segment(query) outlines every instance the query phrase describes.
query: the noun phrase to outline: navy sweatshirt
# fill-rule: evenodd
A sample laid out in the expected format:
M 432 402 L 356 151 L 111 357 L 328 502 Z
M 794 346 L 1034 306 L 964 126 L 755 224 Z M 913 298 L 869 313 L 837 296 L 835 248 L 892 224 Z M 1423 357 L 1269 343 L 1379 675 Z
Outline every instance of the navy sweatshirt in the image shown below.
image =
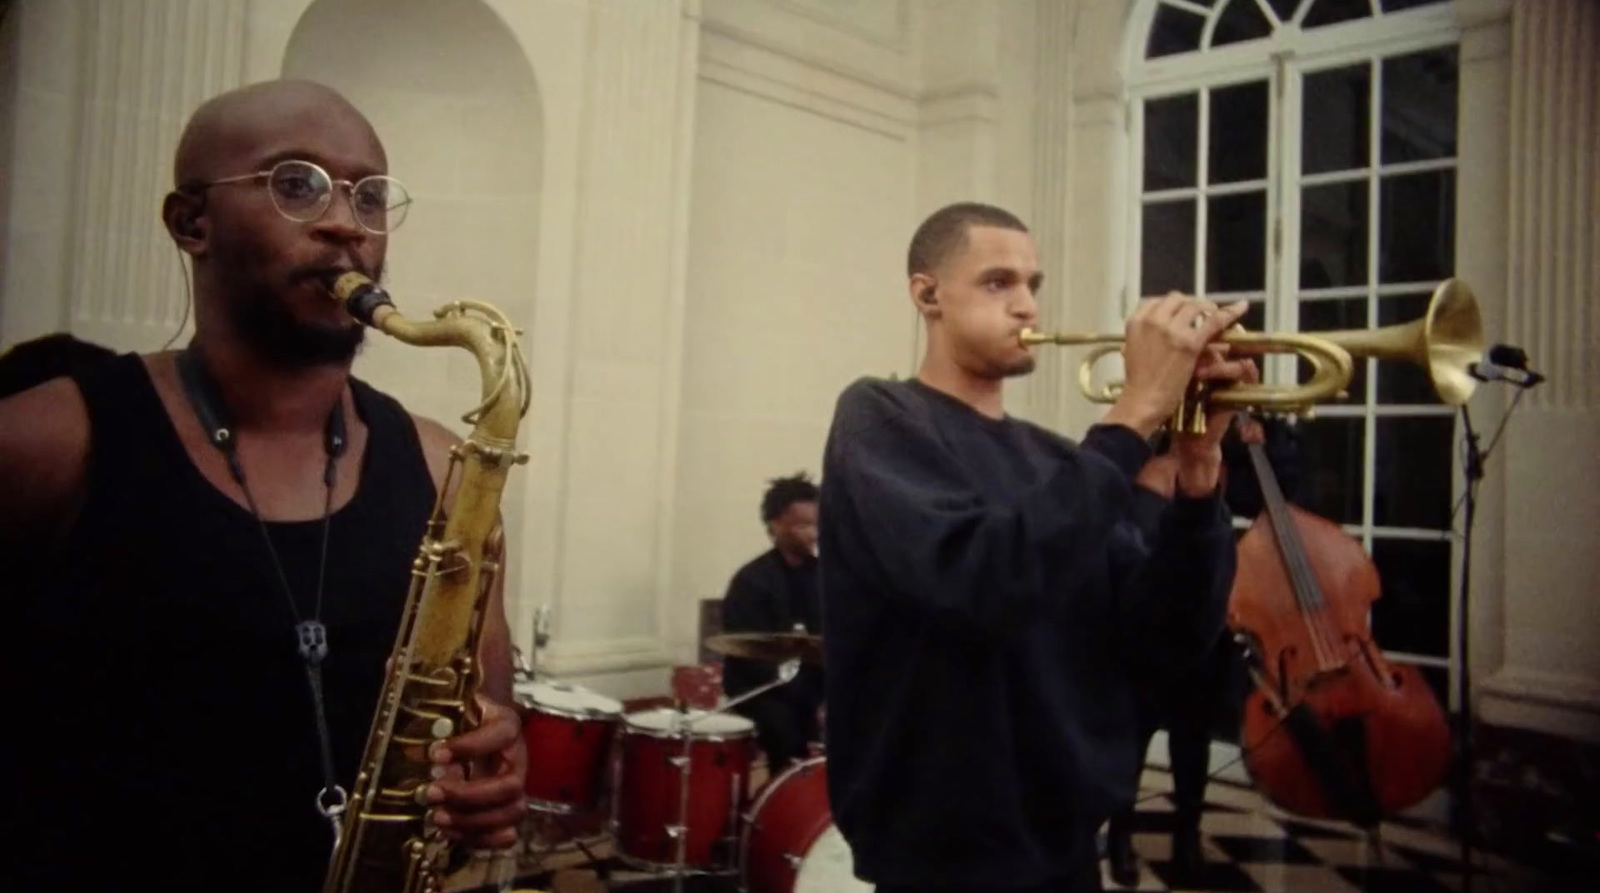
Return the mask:
M 997 890 L 1035 885 L 1080 872 L 1094 856 L 1094 832 L 1107 815 L 1131 802 L 1139 762 L 1135 700 L 1149 674 L 1181 672 L 1198 660 L 1220 632 L 1234 569 L 1234 539 L 1221 498 L 1166 500 L 1132 482 L 1152 450 L 1133 430 L 1120 426 L 1092 427 L 1080 446 L 1023 420 L 990 418 L 920 382 L 861 379 L 841 394 L 827 442 L 819 507 L 830 800 L 835 821 L 853 848 L 857 875 L 871 883 Z

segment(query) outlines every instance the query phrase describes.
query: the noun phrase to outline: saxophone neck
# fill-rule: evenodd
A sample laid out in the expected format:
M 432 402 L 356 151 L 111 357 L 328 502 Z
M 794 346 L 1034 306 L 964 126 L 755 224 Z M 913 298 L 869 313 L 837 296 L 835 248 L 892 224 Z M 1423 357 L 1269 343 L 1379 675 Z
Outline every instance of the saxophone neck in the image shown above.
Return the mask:
M 402 342 L 418 346 L 455 346 L 469 351 L 478 362 L 483 385 L 483 402 L 461 418 L 487 435 L 510 441 L 527 410 L 531 399 L 531 384 L 519 342 L 520 333 L 499 309 L 485 303 L 459 300 L 435 310 L 435 320 L 411 320 L 397 310 L 387 290 L 364 274 L 353 270 L 329 275 L 327 289 L 353 318 Z

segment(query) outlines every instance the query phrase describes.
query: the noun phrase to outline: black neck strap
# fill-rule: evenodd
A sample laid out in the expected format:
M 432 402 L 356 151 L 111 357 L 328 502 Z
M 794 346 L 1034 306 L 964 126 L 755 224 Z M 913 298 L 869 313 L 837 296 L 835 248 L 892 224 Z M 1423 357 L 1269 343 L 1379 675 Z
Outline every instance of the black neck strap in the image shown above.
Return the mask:
M 302 620 L 277 551 L 253 498 L 237 454 L 237 433 L 230 423 L 219 390 L 192 349 L 179 352 L 176 361 L 183 387 L 211 443 L 225 456 L 232 476 L 241 487 L 261 532 L 289 610 L 294 619 L 298 650 L 304 662 L 316 717 L 324 784 L 316 799 L 316 807 L 330 822 L 336 851 L 340 833 L 340 821 L 348 796 L 337 782 L 322 687 L 320 667 L 330 650 L 326 630 L 320 619 L 327 558 L 332 499 L 336 479 L 337 461 L 347 445 L 341 394 L 330 413 L 325 428 L 326 463 L 324 476 L 326 499 L 323 515 L 323 534 L 314 613 L 310 620 Z
M 232 476 L 242 483 L 243 473 L 237 458 L 237 436 L 217 386 L 199 358 L 191 348 L 177 354 L 176 363 L 183 386 L 199 420 L 206 430 L 209 442 L 226 456 Z M 333 465 L 343 453 L 347 442 L 342 398 L 333 405 L 325 426 L 325 447 L 329 460 L 327 482 L 331 484 Z

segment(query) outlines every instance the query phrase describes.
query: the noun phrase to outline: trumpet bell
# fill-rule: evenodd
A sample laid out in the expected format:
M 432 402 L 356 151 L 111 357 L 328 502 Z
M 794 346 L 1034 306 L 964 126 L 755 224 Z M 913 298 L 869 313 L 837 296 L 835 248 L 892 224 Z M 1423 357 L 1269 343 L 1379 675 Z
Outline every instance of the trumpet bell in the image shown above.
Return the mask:
M 1384 360 L 1407 360 L 1424 369 L 1442 402 L 1454 406 L 1467 403 L 1478 385 L 1469 370 L 1485 356 L 1486 341 L 1478 302 L 1470 286 L 1458 279 L 1448 279 L 1435 288 L 1425 315 L 1409 323 L 1368 330 L 1348 330 L 1310 333 L 1345 349 L 1354 358 L 1369 357 Z

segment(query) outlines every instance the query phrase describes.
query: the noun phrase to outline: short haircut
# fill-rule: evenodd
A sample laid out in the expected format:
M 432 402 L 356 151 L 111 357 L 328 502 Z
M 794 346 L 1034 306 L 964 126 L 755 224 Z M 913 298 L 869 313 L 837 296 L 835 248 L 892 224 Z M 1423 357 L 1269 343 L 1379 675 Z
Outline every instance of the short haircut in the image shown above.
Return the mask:
M 816 502 L 819 498 L 819 488 L 811 481 L 806 473 L 802 471 L 792 476 L 772 479 L 763 497 L 761 505 L 761 518 L 764 523 L 769 523 L 779 517 L 793 504 L 803 502 Z
M 71 375 L 104 360 L 117 356 L 116 351 L 101 345 L 81 340 L 68 333 L 55 333 L 17 344 L 0 356 L 0 398 L 12 396 L 56 378 Z
M 996 206 L 973 202 L 963 202 L 945 206 L 927 217 L 913 235 L 908 252 L 907 275 L 931 274 L 951 255 L 965 246 L 968 230 L 975 226 L 986 226 L 1013 230 L 1025 233 L 1030 232 L 1025 224 L 1014 214 Z

